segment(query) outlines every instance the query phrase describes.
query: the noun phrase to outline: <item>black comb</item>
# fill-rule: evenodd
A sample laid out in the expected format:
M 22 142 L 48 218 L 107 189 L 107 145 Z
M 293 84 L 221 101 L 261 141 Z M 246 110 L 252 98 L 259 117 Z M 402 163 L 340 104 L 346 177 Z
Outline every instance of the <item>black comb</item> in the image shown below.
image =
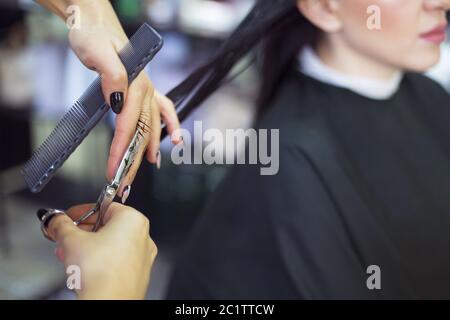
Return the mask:
M 30 160 L 26 163 L 22 172 L 26 182 L 32 192 L 36 193 L 41 191 L 50 180 L 56 172 L 81 143 L 84 139 L 109 110 L 109 105 L 104 101 L 101 85 L 101 80 L 99 76 L 88 88 L 72 107 L 64 116 L 50 135 L 32 156 Z M 120 51 L 119 56 L 127 71 L 129 83 L 130 84 L 151 60 L 162 47 L 163 43 L 162 37 L 152 28 L 147 24 L 143 24 L 138 30 L 130 39 L 126 46 Z

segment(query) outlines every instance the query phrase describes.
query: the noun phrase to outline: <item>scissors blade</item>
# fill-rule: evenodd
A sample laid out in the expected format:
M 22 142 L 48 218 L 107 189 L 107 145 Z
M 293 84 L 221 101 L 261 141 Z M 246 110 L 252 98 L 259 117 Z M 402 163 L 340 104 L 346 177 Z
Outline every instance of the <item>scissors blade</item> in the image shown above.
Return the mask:
M 98 212 L 98 217 L 93 229 L 94 232 L 98 230 L 103 223 L 104 216 L 107 210 L 113 201 L 117 193 L 119 188 L 129 171 L 136 158 L 138 152 L 141 146 L 142 141 L 139 130 L 136 130 L 135 134 L 126 151 L 117 170 L 113 180 L 110 184 L 105 185 L 100 195 L 94 208 L 93 208 L 74 223 L 79 224 L 94 214 Z

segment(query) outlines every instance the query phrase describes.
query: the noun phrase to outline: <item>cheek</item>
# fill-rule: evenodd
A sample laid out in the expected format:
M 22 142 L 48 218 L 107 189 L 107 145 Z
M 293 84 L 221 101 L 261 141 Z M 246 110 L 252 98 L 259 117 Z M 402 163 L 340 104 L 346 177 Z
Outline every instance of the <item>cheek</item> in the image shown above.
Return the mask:
M 419 37 L 421 31 L 423 12 L 423 0 L 355 0 L 351 1 L 345 0 L 342 3 L 345 16 L 343 34 L 349 45 L 366 55 L 369 55 L 385 63 L 407 69 L 421 69 L 435 63 L 438 58 L 438 47 L 424 46 Z M 380 8 L 381 29 L 369 30 L 367 23 L 372 14 L 367 13 L 367 8 L 372 5 L 376 5 Z
M 344 23 L 344 32 L 351 37 L 355 41 L 378 44 L 388 44 L 399 46 L 406 45 L 417 40 L 417 32 L 420 22 L 420 17 L 422 10 L 422 0 L 355 0 L 351 1 L 345 0 Z M 381 29 L 370 29 L 368 25 L 368 21 L 373 21 L 375 17 L 379 17 L 380 25 Z M 367 12 L 368 8 L 373 5 L 379 8 L 378 12 Z

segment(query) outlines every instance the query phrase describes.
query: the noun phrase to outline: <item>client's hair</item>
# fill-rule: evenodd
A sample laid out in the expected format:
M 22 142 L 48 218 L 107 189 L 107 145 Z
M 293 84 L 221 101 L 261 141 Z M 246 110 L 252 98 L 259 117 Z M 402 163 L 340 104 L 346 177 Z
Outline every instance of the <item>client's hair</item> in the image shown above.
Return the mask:
M 260 93 L 257 102 L 259 110 L 259 115 L 267 108 L 284 74 L 288 71 L 301 47 L 314 41 L 317 35 L 318 31 L 299 11 L 297 7 L 297 0 L 258 0 L 250 12 L 224 43 L 219 51 L 205 64 L 194 71 L 181 83 L 168 93 L 168 97 L 175 103 L 180 120 L 182 121 L 209 96 L 220 87 L 234 66 L 244 57 L 255 49 L 256 57 L 261 75 Z

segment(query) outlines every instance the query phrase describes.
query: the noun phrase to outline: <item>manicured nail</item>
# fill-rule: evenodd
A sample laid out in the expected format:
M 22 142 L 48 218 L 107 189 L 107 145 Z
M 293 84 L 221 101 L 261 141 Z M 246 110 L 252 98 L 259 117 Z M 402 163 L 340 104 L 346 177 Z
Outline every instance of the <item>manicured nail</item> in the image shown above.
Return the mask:
M 158 171 L 161 167 L 161 153 L 159 149 L 158 152 L 156 154 L 156 164 Z
M 43 217 L 48 211 L 47 209 L 39 209 L 37 212 L 37 216 L 40 221 L 42 221 Z
M 176 130 L 172 133 L 171 138 L 172 143 L 176 144 L 177 145 L 181 144 L 183 142 L 183 138 L 180 132 L 178 131 L 180 130 Z
M 111 94 L 110 99 L 111 109 L 112 109 L 114 113 L 119 114 L 122 110 L 124 102 L 124 96 L 123 92 L 115 92 Z
M 130 194 L 131 189 L 131 185 L 129 185 L 125 187 L 122 194 L 122 200 L 121 198 L 122 204 L 126 204 L 125 203 L 128 198 Z
M 184 141 L 183 136 L 180 135 L 179 139 L 178 140 L 177 145 L 181 145 L 180 146 L 184 145 Z

